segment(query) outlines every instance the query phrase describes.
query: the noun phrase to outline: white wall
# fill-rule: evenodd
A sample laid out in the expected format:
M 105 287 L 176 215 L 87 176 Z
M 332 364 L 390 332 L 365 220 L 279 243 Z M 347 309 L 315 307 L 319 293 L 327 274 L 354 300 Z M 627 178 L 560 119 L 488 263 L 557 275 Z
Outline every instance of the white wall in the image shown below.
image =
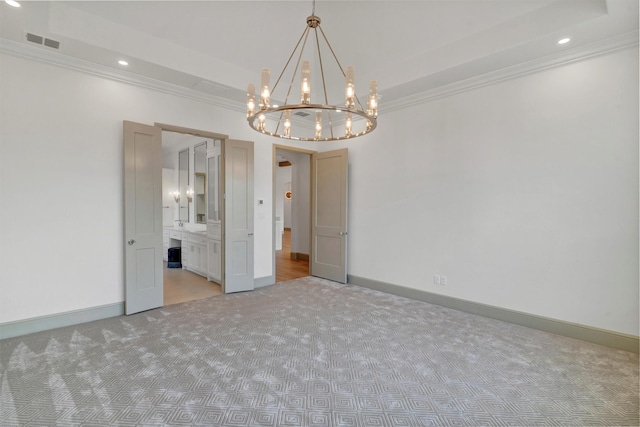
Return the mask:
M 537 73 L 390 113 L 381 112 L 378 128 L 372 135 L 348 141 L 350 159 L 349 274 L 638 336 L 638 51 L 629 49 Z M 3 54 L 0 60 L 1 143 L 0 150 L 0 223 L 4 225 L 0 247 L 0 323 L 123 301 L 122 172 L 122 120 L 165 123 L 229 134 L 233 139 L 255 140 L 255 198 L 265 203 L 255 207 L 255 277 L 272 275 L 272 140 L 249 130 L 241 113 L 83 73 Z M 443 288 L 432 284 L 433 274 L 448 275 L 449 285 Z M 304 146 L 323 151 L 340 145 Z
M 571 322 L 638 336 L 638 182 L 638 52 L 635 48 L 562 66 L 388 114 L 380 113 L 378 129 L 374 133 L 349 143 L 350 167 L 349 274 Z M 448 275 L 447 287 L 433 285 L 433 274 Z
M 123 165 L 122 120 L 151 124 L 158 122 L 228 134 L 233 138 L 256 141 L 255 159 L 269 159 L 256 162 L 254 191 L 256 199 L 263 199 L 265 204 L 256 209 L 255 232 L 255 277 L 272 275 L 271 142 L 249 129 L 242 113 L 228 111 L 211 105 L 68 69 L 6 54 L 0 56 L 0 122 L 1 136 L 0 159 L 0 224 L 4 225 L 0 245 L 0 323 L 122 302 L 124 298 L 123 243 Z
M 284 195 L 286 189 L 286 185 L 291 183 L 291 172 L 292 168 L 291 166 L 281 167 L 276 166 L 276 189 L 275 193 L 276 197 L 274 201 L 275 205 L 275 215 L 284 221 L 285 227 L 290 227 L 287 223 L 290 219 L 290 203 L 288 204 L 289 212 L 286 211 L 285 206 L 286 201 Z

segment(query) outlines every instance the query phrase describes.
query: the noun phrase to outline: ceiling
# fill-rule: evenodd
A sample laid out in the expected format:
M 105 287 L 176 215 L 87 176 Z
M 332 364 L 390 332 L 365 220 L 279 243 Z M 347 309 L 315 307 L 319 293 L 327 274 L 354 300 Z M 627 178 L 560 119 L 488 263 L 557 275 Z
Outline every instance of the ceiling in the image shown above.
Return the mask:
M 378 80 L 382 114 L 385 103 L 397 102 L 410 95 L 432 90 L 500 70 L 583 48 L 602 41 L 630 34 L 637 40 L 638 22 L 638 0 L 471 0 L 375 1 L 317 0 L 314 13 L 322 18 L 322 26 L 342 66 L 355 65 L 357 93 L 367 94 L 369 79 Z M 66 1 L 45 2 L 23 1 L 18 9 L 0 3 L 0 36 L 5 44 L 43 50 L 111 69 L 116 73 L 145 77 L 233 102 L 244 104 L 247 83 L 258 84 L 262 67 L 272 69 L 272 78 L 281 71 L 306 25 L 306 18 L 312 11 L 312 1 L 234 1 Z M 25 40 L 25 32 L 60 41 L 59 49 L 36 45 Z M 329 83 L 344 87 L 339 74 L 328 77 Z M 570 44 L 558 45 L 557 40 L 571 36 Z M 116 62 L 121 59 L 129 61 L 126 69 Z

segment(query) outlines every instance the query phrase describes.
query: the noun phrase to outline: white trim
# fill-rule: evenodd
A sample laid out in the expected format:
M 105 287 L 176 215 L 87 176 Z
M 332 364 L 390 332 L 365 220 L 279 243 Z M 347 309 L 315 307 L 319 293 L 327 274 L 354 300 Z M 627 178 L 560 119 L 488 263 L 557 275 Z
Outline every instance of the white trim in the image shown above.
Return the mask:
M 640 337 L 621 333 L 532 314 L 484 304 L 394 284 L 352 275 L 348 275 L 348 283 L 354 285 L 376 290 L 382 292 L 437 305 L 526 327 L 622 350 L 638 354 L 640 350 Z
M 518 77 L 628 48 L 638 46 L 639 32 L 636 30 L 586 45 L 505 68 L 429 90 L 396 100 L 380 103 L 381 113 L 389 112 L 438 99 Z M 35 60 L 102 77 L 205 103 L 234 111 L 246 113 L 245 99 L 234 100 L 218 97 L 180 86 L 130 73 L 71 57 L 7 39 L 0 39 L 0 52 Z
M 0 324 L 0 339 L 4 339 L 73 325 L 124 315 L 124 302 L 99 306 L 48 315 L 38 317 Z
M 247 111 L 243 100 L 235 101 L 207 94 L 184 87 L 115 69 L 102 65 L 60 54 L 6 39 L 0 39 L 0 52 L 5 53 L 54 65 L 121 82 L 126 83 L 160 92 L 193 100 L 235 111 L 243 112 Z
M 624 49 L 638 46 L 639 31 L 630 32 L 552 55 L 547 56 L 453 83 L 433 89 L 417 93 L 411 96 L 388 102 L 380 102 L 380 113 L 389 112 L 439 99 L 459 93 L 494 84 L 529 74 L 580 61 Z

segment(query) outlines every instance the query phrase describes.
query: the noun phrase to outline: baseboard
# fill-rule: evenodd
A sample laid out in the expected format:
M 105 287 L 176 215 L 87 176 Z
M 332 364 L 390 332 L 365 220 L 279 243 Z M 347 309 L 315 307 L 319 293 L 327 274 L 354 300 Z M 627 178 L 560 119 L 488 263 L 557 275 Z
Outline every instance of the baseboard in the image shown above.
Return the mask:
M 549 318 L 469 301 L 416 289 L 360 277 L 348 275 L 348 283 L 391 294 L 430 303 L 519 325 L 593 343 L 639 354 L 640 346 L 639 337 Z
M 308 254 L 292 252 L 290 254 L 290 259 L 295 260 L 309 261 L 309 254 Z
M 111 304 L 44 316 L 0 324 L 0 339 L 4 339 L 43 331 L 87 322 L 109 318 L 124 315 L 124 302 Z

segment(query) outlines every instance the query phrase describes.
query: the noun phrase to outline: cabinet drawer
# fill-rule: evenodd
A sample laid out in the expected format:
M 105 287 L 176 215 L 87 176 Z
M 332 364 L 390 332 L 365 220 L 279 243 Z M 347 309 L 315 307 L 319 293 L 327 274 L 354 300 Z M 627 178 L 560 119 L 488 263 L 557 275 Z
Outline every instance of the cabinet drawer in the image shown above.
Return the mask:
M 206 237 L 204 236 L 202 236 L 190 234 L 188 237 L 188 241 L 194 243 L 202 245 L 206 245 Z
M 182 233 L 179 231 L 174 230 L 170 230 L 170 238 L 178 240 L 182 240 Z

